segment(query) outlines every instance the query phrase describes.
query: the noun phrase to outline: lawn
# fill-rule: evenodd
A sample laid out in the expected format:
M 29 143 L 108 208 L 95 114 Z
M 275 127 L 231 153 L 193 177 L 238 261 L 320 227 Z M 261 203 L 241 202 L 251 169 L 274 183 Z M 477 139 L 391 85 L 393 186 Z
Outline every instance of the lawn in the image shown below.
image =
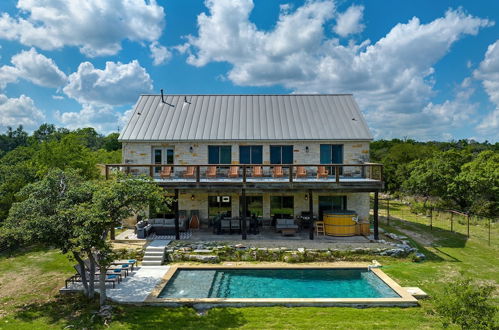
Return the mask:
M 422 301 L 422 307 L 410 308 L 371 308 L 365 309 L 343 308 L 287 308 L 283 307 L 261 308 L 217 308 L 200 315 L 190 308 L 177 308 L 117 306 L 115 317 L 108 327 L 112 329 L 139 329 L 143 328 L 180 329 L 209 329 L 232 328 L 255 329 L 323 329 L 340 328 L 363 329 L 420 329 L 441 328 L 440 318 L 431 314 L 432 300 Z M 0 329 L 89 328 L 104 328 L 100 320 L 91 313 L 97 307 L 73 296 L 58 296 L 57 291 L 66 276 L 72 273 L 70 261 L 55 250 L 36 248 L 19 252 L 11 258 L 0 256 Z M 390 226 L 382 225 L 387 230 L 408 235 L 429 258 L 425 263 L 414 263 L 407 259 L 380 258 L 385 272 L 403 286 L 418 286 L 432 295 L 438 294 L 445 283 L 464 275 L 498 285 L 499 262 L 497 257 L 499 250 L 497 244 L 488 245 L 486 240 L 475 238 L 468 239 L 465 235 L 435 228 L 431 231 L 424 223 L 425 218 L 409 222 L 392 219 Z

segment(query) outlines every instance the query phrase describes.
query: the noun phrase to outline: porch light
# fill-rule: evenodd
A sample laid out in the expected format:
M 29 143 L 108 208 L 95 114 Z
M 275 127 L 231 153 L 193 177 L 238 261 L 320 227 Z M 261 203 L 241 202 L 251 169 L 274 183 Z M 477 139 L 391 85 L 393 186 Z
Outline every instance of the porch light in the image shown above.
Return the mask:
M 305 148 L 306 153 L 310 152 L 309 151 L 309 147 L 307 145 Z
M 191 200 L 194 201 L 195 197 L 194 195 L 191 195 Z
M 308 200 L 309 197 L 308 194 L 305 194 L 305 200 Z
M 191 147 L 189 149 L 192 154 L 193 151 L 193 146 L 189 146 Z

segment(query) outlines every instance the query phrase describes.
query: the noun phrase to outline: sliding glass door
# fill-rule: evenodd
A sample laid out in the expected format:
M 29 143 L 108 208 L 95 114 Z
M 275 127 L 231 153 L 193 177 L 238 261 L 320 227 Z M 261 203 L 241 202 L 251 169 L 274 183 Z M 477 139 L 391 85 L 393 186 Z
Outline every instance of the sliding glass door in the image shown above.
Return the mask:
M 163 165 L 168 164 L 174 164 L 174 149 L 172 148 L 153 148 L 152 156 L 152 160 L 153 164 Z M 161 167 L 159 166 L 154 168 L 154 174 L 158 176 L 161 171 Z

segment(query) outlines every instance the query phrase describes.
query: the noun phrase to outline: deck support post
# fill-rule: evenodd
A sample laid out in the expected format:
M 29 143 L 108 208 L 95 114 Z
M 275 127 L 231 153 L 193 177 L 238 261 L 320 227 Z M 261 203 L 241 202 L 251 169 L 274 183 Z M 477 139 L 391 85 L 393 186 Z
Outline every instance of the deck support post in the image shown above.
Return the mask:
M 243 187 L 241 196 L 242 202 L 242 218 L 241 227 L 242 239 L 245 240 L 247 239 L 247 226 L 246 221 L 247 209 L 246 192 L 246 188 L 245 190 Z
M 313 214 L 313 194 L 311 188 L 309 191 L 309 198 L 308 196 L 309 202 L 309 208 L 311 223 L 309 234 L 310 241 L 314 239 L 314 228 L 315 226 Z
M 378 211 L 379 199 L 378 192 L 377 190 L 374 194 L 373 216 L 374 234 L 374 240 L 379 240 L 379 236 L 378 219 Z
M 175 189 L 174 192 L 174 199 L 175 199 L 174 203 L 175 223 L 175 236 L 178 241 L 180 238 L 179 218 L 179 189 Z

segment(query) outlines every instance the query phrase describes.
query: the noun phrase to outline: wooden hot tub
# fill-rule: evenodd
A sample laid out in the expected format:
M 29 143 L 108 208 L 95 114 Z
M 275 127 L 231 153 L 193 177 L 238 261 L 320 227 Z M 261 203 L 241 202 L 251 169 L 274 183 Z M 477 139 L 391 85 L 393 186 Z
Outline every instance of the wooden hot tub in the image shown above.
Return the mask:
M 323 218 L 325 234 L 332 236 L 355 236 L 358 232 L 358 226 L 356 220 L 357 216 L 356 212 L 352 211 L 344 210 L 346 211 L 340 211 L 330 212 L 324 213 Z

